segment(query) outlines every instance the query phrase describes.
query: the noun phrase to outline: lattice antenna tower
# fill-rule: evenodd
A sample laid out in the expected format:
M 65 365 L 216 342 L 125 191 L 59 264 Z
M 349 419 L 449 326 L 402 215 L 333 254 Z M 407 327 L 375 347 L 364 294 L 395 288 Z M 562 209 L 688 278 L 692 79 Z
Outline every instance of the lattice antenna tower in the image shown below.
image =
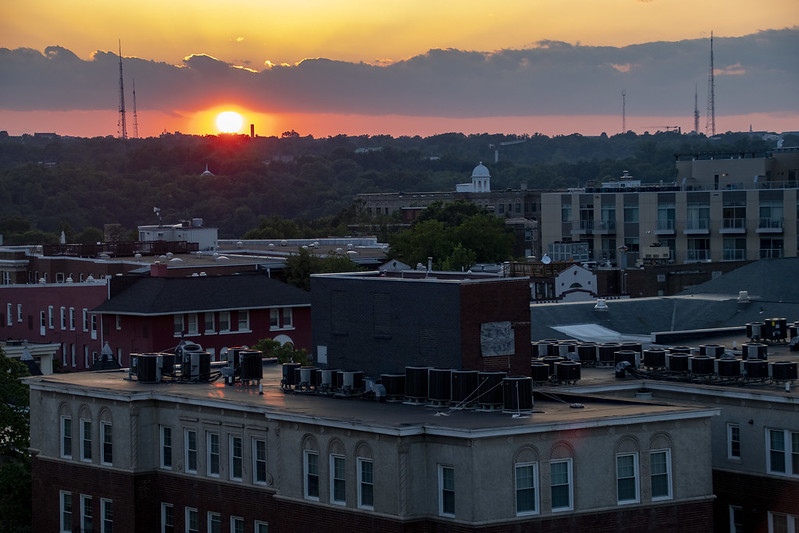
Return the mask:
M 700 114 L 698 106 L 698 87 L 699 86 L 695 85 L 695 96 L 694 119 L 694 133 L 698 134 L 699 132 Z
M 626 93 L 623 89 L 622 94 L 622 118 L 623 122 L 622 131 L 623 134 L 627 132 L 626 123 Z
M 119 83 L 120 87 L 119 119 L 118 127 L 119 137 L 122 139 L 127 139 L 127 129 L 126 124 L 124 90 L 123 73 L 121 49 L 121 39 L 119 42 L 119 59 L 120 81 Z
M 715 136 L 716 131 L 715 122 L 715 98 L 714 75 L 714 63 L 713 40 L 713 32 L 711 32 L 710 43 L 710 60 L 708 84 L 708 97 L 707 104 L 706 127 L 706 132 L 712 136 Z
M 134 120 L 133 125 L 134 129 L 133 138 L 139 138 L 137 112 L 136 101 L 135 78 L 132 80 L 133 98 L 133 118 Z

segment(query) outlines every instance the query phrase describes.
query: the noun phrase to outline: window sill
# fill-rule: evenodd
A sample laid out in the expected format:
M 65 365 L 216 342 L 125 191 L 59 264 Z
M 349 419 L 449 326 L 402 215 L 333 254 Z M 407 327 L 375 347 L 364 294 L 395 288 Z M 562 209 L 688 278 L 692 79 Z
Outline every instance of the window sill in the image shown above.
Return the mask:
M 291 331 L 297 329 L 293 326 L 289 326 L 291 327 L 270 327 L 270 331 Z

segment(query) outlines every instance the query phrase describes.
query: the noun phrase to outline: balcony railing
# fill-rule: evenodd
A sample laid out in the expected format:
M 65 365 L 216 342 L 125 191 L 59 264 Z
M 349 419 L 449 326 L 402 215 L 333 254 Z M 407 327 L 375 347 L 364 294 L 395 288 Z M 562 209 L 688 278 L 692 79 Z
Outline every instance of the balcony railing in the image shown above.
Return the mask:
M 674 233 L 675 221 L 672 219 L 660 219 L 657 221 L 656 232 L 661 233 Z
M 723 261 L 742 261 L 746 259 L 746 249 L 723 249 Z
M 760 249 L 759 254 L 759 258 L 761 259 L 782 258 L 785 251 L 781 248 L 767 248 L 765 249 Z
M 686 260 L 690 262 L 706 261 L 710 260 L 710 250 L 687 250 Z
M 783 227 L 783 222 L 782 218 L 763 217 L 759 219 L 758 228 L 760 230 L 772 230 L 781 231 Z
M 745 229 L 745 225 L 746 219 L 744 218 L 723 218 L 722 221 L 722 229 Z
M 601 233 L 615 233 L 616 229 L 616 220 L 608 220 L 606 221 L 600 221 L 597 226 L 596 230 Z

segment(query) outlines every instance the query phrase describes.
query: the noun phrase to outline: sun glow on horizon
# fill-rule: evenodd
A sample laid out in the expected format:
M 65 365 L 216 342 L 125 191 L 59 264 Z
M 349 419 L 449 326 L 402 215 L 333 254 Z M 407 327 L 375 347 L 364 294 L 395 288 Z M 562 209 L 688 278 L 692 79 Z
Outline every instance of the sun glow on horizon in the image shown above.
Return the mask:
M 217 116 L 215 122 L 217 129 L 222 133 L 241 133 L 244 125 L 244 118 L 240 113 L 230 110 L 221 112 Z

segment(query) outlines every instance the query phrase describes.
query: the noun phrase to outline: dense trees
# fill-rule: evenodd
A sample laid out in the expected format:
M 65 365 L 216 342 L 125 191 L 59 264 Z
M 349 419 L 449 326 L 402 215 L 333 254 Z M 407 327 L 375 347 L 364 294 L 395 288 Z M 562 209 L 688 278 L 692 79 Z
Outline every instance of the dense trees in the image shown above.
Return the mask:
M 23 363 L 7 357 L 0 348 L 0 433 L 2 437 L 0 441 L 0 531 L 30 532 L 31 516 L 31 461 L 29 451 L 30 431 L 28 387 L 19 380 L 28 374 L 28 369 Z
M 242 135 L 206 136 L 169 135 L 158 138 L 121 140 L 109 137 L 92 139 L 21 137 L 0 138 L 0 203 L 3 207 L 0 229 L 7 244 L 56 242 L 63 224 L 75 229 L 72 237 L 110 223 L 121 224 L 123 236 L 142 224 L 155 223 L 152 206 L 160 207 L 164 221 L 170 223 L 193 217 L 203 217 L 208 224 L 219 228 L 221 238 L 240 238 L 249 232 L 273 235 L 274 223 L 261 227 L 261 221 L 292 220 L 302 227 L 341 234 L 355 220 L 351 205 L 356 193 L 453 190 L 456 183 L 466 181 L 473 167 L 481 160 L 490 167 L 493 188 L 518 188 L 523 181 L 530 188 L 560 188 L 617 178 L 625 170 L 643 181 L 671 181 L 675 176 L 674 153 L 718 150 L 760 151 L 777 146 L 753 135 L 729 133 L 710 140 L 702 135 L 681 135 L 673 131 L 653 134 L 628 134 L 599 137 L 489 134 L 469 135 L 454 133 L 426 137 L 336 136 L 323 139 L 293 135 L 253 139 Z M 207 165 L 213 176 L 200 176 Z M 520 141 L 509 145 L 498 145 L 508 141 Z M 787 136 L 786 143 L 798 140 Z

